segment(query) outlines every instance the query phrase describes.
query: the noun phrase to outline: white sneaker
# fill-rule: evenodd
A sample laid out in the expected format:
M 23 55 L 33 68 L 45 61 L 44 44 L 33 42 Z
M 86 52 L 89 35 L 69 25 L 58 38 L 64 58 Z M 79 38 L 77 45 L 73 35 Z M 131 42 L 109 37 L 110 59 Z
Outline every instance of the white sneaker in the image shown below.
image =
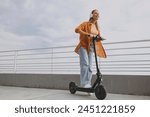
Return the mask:
M 87 84 L 83 87 L 86 88 L 91 88 L 91 85 L 89 84 Z
M 92 96 L 94 94 L 92 93 L 88 93 L 88 96 Z

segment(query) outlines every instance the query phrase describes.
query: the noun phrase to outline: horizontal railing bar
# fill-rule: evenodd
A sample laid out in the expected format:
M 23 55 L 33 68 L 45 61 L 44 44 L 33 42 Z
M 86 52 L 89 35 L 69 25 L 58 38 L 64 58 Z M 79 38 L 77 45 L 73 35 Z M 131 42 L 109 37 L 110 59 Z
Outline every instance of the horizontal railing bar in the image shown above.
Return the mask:
M 140 68 L 145 69 L 149 69 L 150 67 L 102 67 L 102 69 L 110 69 L 121 68 L 119 69 L 123 68 L 124 69 L 125 68 L 130 69 L 134 68 L 135 69 L 142 69 Z
M 50 52 L 48 53 L 38 53 L 26 54 L 19 54 L 16 56 L 27 56 L 32 55 L 30 56 L 35 55 L 44 55 L 51 54 L 49 55 L 54 54 Z
M 48 62 L 44 63 L 40 62 L 42 63 L 37 62 L 33 63 L 17 63 L 17 65 L 23 64 L 21 65 L 26 64 L 54 64 L 52 65 L 59 64 L 57 65 L 62 64 L 70 64 L 74 63 L 75 64 L 79 64 L 79 60 L 78 62 L 52 62 L 54 63 Z M 100 61 L 100 63 L 104 64 L 116 62 L 116 63 L 119 62 L 117 63 L 124 62 L 149 62 L 150 60 L 128 60 L 126 61 L 122 60 L 124 61 L 121 60 L 119 61 Z M 95 62 L 94 60 L 93 62 Z M 1 63 L 0 65 L 2 65 Z
M 13 67 L 0 67 L 0 69 L 13 69 Z
M 13 63 L 9 63 L 11 64 L 0 64 L 0 66 L 11 66 L 15 64 Z
M 120 60 L 116 61 L 109 61 L 105 60 L 107 61 L 99 61 L 102 63 L 106 63 L 110 62 L 108 63 L 113 62 L 149 62 L 150 60 L 122 60 L 118 61 Z
M 70 66 L 66 66 L 60 67 L 62 66 L 56 66 L 52 68 L 51 66 L 18 66 L 17 69 L 23 68 L 21 69 L 25 68 L 28 69 L 29 68 L 33 68 L 46 69 L 54 69 L 58 68 L 63 69 L 80 69 L 80 66 L 76 66 L 72 68 Z M 139 67 L 131 67 L 133 66 L 129 67 L 125 67 L 127 66 L 123 67 L 125 66 L 119 67 L 116 66 L 115 68 L 115 66 L 111 67 L 112 66 L 109 67 L 101 66 L 98 68 L 103 69 L 150 69 L 150 65 L 149 67 L 137 66 Z M 97 66 L 93 66 L 93 69 L 97 68 L 95 67 Z M 7 68 L 5 67 L 0 67 L 1 68 Z M 12 68 L 14 67 L 10 67 L 8 68 Z
M 123 72 L 150 72 L 150 70 L 102 70 L 104 69 L 100 70 L 100 71 L 105 72 L 118 72 L 116 73 Z M 53 72 L 64 71 L 81 71 L 78 69 L 73 69 L 75 70 L 67 69 L 54 69 Z M 42 69 L 28 69 L 29 70 L 35 70 L 38 71 L 36 70 L 42 71 Z M 49 69 L 43 69 L 44 71 L 47 70 L 47 71 L 52 72 L 48 70 L 51 70 Z M 96 70 L 93 70 L 93 72 L 96 72 Z M 23 69 L 22 68 L 22 70 L 23 70 Z M 56 70 L 58 71 L 55 71 Z
M 139 40 L 127 41 L 114 42 L 102 43 L 105 44 L 118 44 L 125 43 L 129 43 L 142 42 L 146 42 L 150 41 L 150 39 L 145 39 L 143 40 Z
M 141 63 L 141 64 L 107 64 L 107 63 L 99 63 L 99 65 L 103 65 L 103 66 L 114 66 L 114 65 L 117 65 L 117 66 L 122 66 L 122 65 L 150 65 L 150 64 L 143 64 Z M 27 64 L 26 62 L 25 65 L 28 65 L 29 64 L 32 65 L 32 64 L 35 64 L 36 65 L 37 64 L 38 65 L 38 64 L 40 65 L 43 64 L 44 65 L 46 64 L 47 65 L 48 64 L 48 65 L 54 65 L 55 66 L 56 65 L 56 66 L 64 66 L 64 65 L 67 65 L 63 63 L 63 64 L 54 64 L 54 63 L 31 63 L 31 64 L 30 63 Z M 69 66 L 74 66 L 74 65 L 77 65 L 77 64 L 69 64 Z M 19 63 L 17 63 L 17 66 L 24 65 L 24 64 L 19 64 Z M 78 65 L 81 65 L 78 63 Z M 67 64 L 68 65 L 68 64 Z
M 53 52 L 43 53 L 39 53 L 25 54 L 18 54 L 17 56 L 31 55 L 38 55 L 49 54 L 53 54 L 66 53 L 73 53 L 75 51 L 69 51 L 65 52 L 55 52 L 51 53 Z M 146 46 L 148 47 L 137 47 L 123 48 L 116 48 L 110 49 L 106 49 L 107 51 L 110 50 L 116 50 L 129 49 L 137 49 L 146 48 L 150 48 L 150 46 Z M 0 57 L 14 56 L 14 54 L 12 55 L 0 55 Z
M 0 59 L 0 61 L 11 61 L 15 59 L 13 59 Z
M 122 48 L 116 48 L 110 49 L 112 48 L 106 49 L 107 51 L 112 50 L 122 50 L 126 49 L 124 50 L 131 49 L 142 49 L 149 48 L 150 50 L 150 46 L 146 46 L 142 47 L 134 47 Z
M 130 56 L 135 55 L 150 55 L 150 53 L 133 53 L 131 54 L 109 54 L 111 55 L 108 54 L 107 56 L 127 56 L 132 55 Z
M 46 66 L 52 66 L 53 65 L 54 68 L 55 66 L 64 66 L 64 67 L 69 67 L 69 66 L 76 67 L 76 66 L 80 66 L 80 64 L 77 65 L 77 64 L 69 64 L 69 65 L 64 64 L 64 65 L 53 65 L 53 64 L 48 64 L 48 65 L 43 64 L 42 66 L 41 64 L 33 65 L 31 64 L 31 65 L 17 65 L 18 67 L 30 67 L 31 66 L 31 67 L 35 67 L 40 65 L 42 68 L 44 66 L 46 67 Z M 100 66 L 105 66 L 106 65 L 100 64 Z M 94 68 L 96 65 L 93 65 Z M 113 65 L 109 65 L 109 66 L 113 66 Z M 142 65 L 142 64 L 141 64 Z M 107 66 L 107 65 L 106 66 Z
M 38 64 L 36 65 L 40 64 L 39 65 L 41 64 L 46 65 L 44 64 L 48 65 L 46 64 L 51 65 L 56 65 L 63 66 L 67 64 L 61 63 L 63 64 L 57 63 L 59 64 L 55 63 L 17 63 L 17 66 L 24 65 L 26 65 L 31 64 L 29 65 L 36 64 L 34 65 Z M 118 66 L 123 65 L 150 65 L 150 64 L 141 64 L 143 63 L 139 64 L 113 64 L 103 63 L 99 63 L 100 65 L 109 66 L 120 65 Z M 67 66 L 71 66 L 78 65 L 74 62 L 70 62 L 70 64 L 68 61 L 69 65 Z M 0 65 L 5 65 L 5 64 L 1 64 Z M 78 63 L 79 66 L 79 62 L 77 62 L 76 63 Z M 7 65 L 11 65 L 10 64 L 6 64 Z M 10 63 L 12 64 L 14 63 Z M 71 63 L 75 63 L 73 64 Z
M 14 54 L 12 55 L 0 55 L 0 57 L 7 57 L 14 56 Z
M 59 67 L 52 67 L 54 68 L 48 67 L 17 67 L 20 69 L 54 69 L 52 70 L 59 69 L 70 69 L 68 70 L 81 69 L 78 67 L 73 68 Z M 107 67 L 103 67 L 100 69 L 111 69 L 116 70 L 120 69 L 118 70 L 123 69 L 134 69 L 132 68 L 137 69 L 141 69 L 139 68 L 145 69 L 149 69 L 150 70 L 149 68 L 150 68 L 150 67 L 139 67 L 140 68 L 134 67 L 111 67 L 105 68 Z M 93 70 L 94 70 L 94 69 L 93 68 Z
M 138 65 L 143 65 L 143 66 L 147 65 L 145 66 L 149 65 L 150 65 L 150 64 L 100 64 L 101 67 L 101 65 L 108 66 L 119 66 L 126 65 L 124 66 L 131 65 L 136 65 L 134 66 Z
M 22 69 L 18 69 L 20 70 L 17 70 L 17 72 L 21 71 L 22 73 L 22 71 L 26 72 L 29 71 L 27 72 L 34 71 L 37 73 L 39 70 L 40 74 L 42 70 L 44 72 L 52 73 L 60 71 L 71 71 L 71 72 L 73 71 L 69 69 L 63 70 L 59 70 L 51 72 L 51 69 L 26 69 L 28 70 L 24 69 L 26 70 Z M 76 72 L 80 70 L 74 70 Z
M 106 56 L 121 56 L 134 55 L 150 55 L 150 53 L 141 53 L 133 54 L 135 53 L 131 54 L 109 54 Z M 50 59 L 50 60 L 53 58 L 50 57 L 46 57 L 48 58 L 21 58 L 23 59 L 18 58 L 17 60 L 32 60 L 35 59 L 33 60 L 38 59 Z M 55 59 L 68 58 L 78 58 L 78 56 L 67 56 L 65 57 L 53 57 L 54 60 Z M 3 59 L 0 60 L 1 62 Z M 8 58 L 7 60 L 9 60 Z M 11 58 L 11 60 L 12 60 L 12 59 Z M 6 61 L 6 60 L 5 59 L 5 61 Z
M 65 64 L 63 63 L 67 64 L 70 63 L 68 64 L 73 63 L 78 63 L 79 65 L 79 62 L 53 62 L 53 64 Z
M 49 64 L 45 64 L 41 65 L 40 63 L 41 68 L 43 66 L 52 66 L 50 65 L 57 66 L 80 66 L 76 64 L 75 65 L 73 64 L 65 65 L 67 64 L 61 65 L 57 65 Z M 29 66 L 33 67 L 33 65 L 16 65 L 19 67 L 31 67 Z M 36 64 L 36 66 L 39 66 L 39 64 Z
M 150 55 L 150 53 L 132 53 L 132 54 L 108 54 L 107 56 L 127 56 L 127 55 Z M 37 57 L 37 58 L 23 58 L 21 59 L 19 58 L 17 60 L 27 60 L 30 59 L 31 61 L 32 59 L 52 59 L 51 57 L 47 57 L 47 58 L 45 57 L 45 58 L 39 58 Z M 78 56 L 66 56 L 66 57 L 53 57 L 53 59 L 60 59 L 60 58 L 78 58 Z M 4 59 L 0 59 L 0 61 L 4 60 Z M 6 60 L 10 60 L 10 59 L 5 59 L 5 62 Z M 11 59 L 11 60 L 13 60 Z
M 75 47 L 75 45 L 71 45 L 73 46 L 65 46 L 53 47 L 39 48 L 25 49 L 16 50 L 12 50 L 0 51 L 0 53 L 10 52 L 19 51 L 28 51 L 41 50 L 49 49 L 53 49 L 66 48 Z
M 52 65 L 59 64 L 65 64 L 76 63 L 80 63 L 78 62 L 58 62 L 54 63 L 56 62 L 51 63 L 51 62 L 44 63 L 40 62 L 42 63 L 17 63 L 17 65 L 22 64 L 54 64 Z
M 36 60 L 47 59 L 51 60 L 50 56 L 48 59 L 48 57 L 46 58 L 21 58 L 23 59 L 19 58 L 16 60 Z
M 33 67 L 25 68 L 19 67 L 19 69 L 42 69 L 40 70 L 44 69 L 48 69 L 51 70 L 51 66 L 50 68 L 39 68 L 41 67 L 37 68 L 39 67 L 31 68 Z
M 130 67 L 123 66 L 121 67 L 114 66 L 112 67 L 113 66 L 107 67 L 103 66 L 99 66 L 100 70 L 101 68 L 104 69 L 112 69 L 117 68 L 115 69 L 121 68 L 125 68 L 130 69 L 128 68 L 133 69 L 133 68 L 138 69 L 142 69 L 140 68 L 145 69 L 149 69 L 150 67 L 150 66 L 148 67 L 139 66 L 137 67 L 130 66 Z M 73 68 L 69 66 L 56 66 L 52 68 L 51 67 L 52 66 L 45 66 L 47 67 L 43 66 L 31 66 L 33 67 L 25 66 L 19 66 L 16 68 L 42 68 L 40 69 L 45 68 L 51 68 L 51 69 L 56 68 L 63 68 L 61 69 L 66 68 L 71 69 Z M 80 69 L 80 66 L 74 66 L 76 67 L 72 67 L 74 68 Z M 93 69 L 97 67 L 95 66 L 93 66 Z
M 108 63 L 108 62 L 147 62 L 150 61 L 150 60 L 134 60 L 135 61 L 129 60 L 129 61 L 100 61 L 100 63 Z M 17 58 L 17 60 L 35 60 L 35 59 L 38 60 L 38 59 L 41 60 L 41 59 L 48 59 L 51 60 L 52 58 L 51 57 L 39 58 L 38 57 L 37 58 L 22 58 L 22 59 L 21 58 Z M 56 57 L 53 58 L 53 59 L 61 59 L 61 58 L 79 58 L 77 56 L 73 56 L 73 57 L 58 57 L 58 58 Z M 13 61 L 14 59 L 0 59 L 0 61 Z M 64 62 L 64 63 L 78 63 L 78 62 Z M 53 64 L 59 64 L 59 63 L 63 63 L 63 62 L 58 62 L 58 63 L 53 62 Z M 28 64 L 28 63 L 20 63 L 20 64 Z M 33 64 L 36 64 L 36 63 L 33 63 Z M 40 64 L 40 63 L 37 63 L 37 64 Z M 110 55 L 109 55 L 110 56 Z M 117 56 L 117 55 L 116 56 Z M 119 56 L 119 55 L 118 55 Z M 94 61 L 93 61 L 94 62 Z M 29 63 L 30 64 L 30 63 Z M 43 64 L 44 64 L 44 63 Z M 46 64 L 46 63 L 45 64 Z
M 100 70 L 103 72 L 118 72 L 116 73 L 123 72 L 150 72 L 150 70 Z
M 66 52 L 52 52 L 42 53 L 38 53 L 26 54 L 19 54 L 16 56 L 22 56 L 35 55 L 43 55 L 50 54 L 50 55 L 54 54 L 58 54 L 62 53 L 60 54 L 66 53 L 70 53 L 74 51 L 68 51 Z
M 123 72 L 123 73 L 127 72 L 131 73 L 136 72 L 141 72 L 139 73 L 146 72 L 147 73 L 148 72 L 149 74 L 150 70 L 143 70 L 145 71 L 141 70 L 101 70 L 103 75 L 103 72 L 111 72 L 116 73 Z M 16 70 L 19 72 L 20 71 L 26 73 L 33 71 L 36 73 L 39 71 L 43 71 L 43 72 L 48 73 L 52 73 L 49 69 L 45 69 L 41 70 L 42 69 L 36 69 L 36 72 L 35 69 L 27 69 L 30 71 L 25 70 L 25 72 L 22 70 Z M 65 69 L 67 70 L 63 69 L 59 70 L 61 69 L 57 69 L 57 71 L 53 71 L 53 73 L 66 72 L 64 71 L 68 72 L 69 71 L 74 72 L 78 72 L 79 74 L 80 70 L 75 70 Z M 96 72 L 94 69 L 93 72 Z M 46 71 L 47 71 L 48 72 L 46 72 Z M 40 72 L 40 73 L 41 73 L 41 72 Z
M 14 68 L 14 64 L 9 64 L 11 65 L 0 65 L 0 67 L 9 67 L 13 66 Z
M 53 52 L 43 53 L 39 53 L 25 54 L 18 54 L 18 56 L 24 56 L 27 55 L 25 56 L 30 55 L 38 55 L 51 54 L 49 55 L 54 54 L 58 54 L 69 53 L 73 53 L 75 51 L 68 51 L 66 52 Z M 110 49 L 106 49 L 107 51 L 110 50 L 116 50 L 129 49 L 137 49 L 150 48 L 150 46 L 146 47 L 139 47 L 125 48 L 118 48 Z M 15 55 L 10 55 L 13 56 Z M 8 54 L 8 56 L 9 56 L 9 55 Z M 1 56 L 0 55 L 0 57 L 1 57 Z
M 47 68 L 41 68 L 43 69 L 39 68 L 19 68 L 19 70 L 31 70 L 29 69 L 38 70 L 47 70 L 54 71 L 58 69 L 60 69 L 65 70 L 62 68 L 53 68 L 55 69 Z M 76 70 L 74 69 L 73 69 L 65 68 L 71 71 Z M 78 70 L 80 69 L 75 69 Z
M 67 51 L 65 52 L 53 52 L 53 54 L 57 54 L 64 53 L 74 53 L 74 51 Z
M 43 59 L 51 59 L 49 60 L 53 59 L 57 59 L 68 58 L 77 58 L 77 56 L 72 56 L 68 57 L 56 57 L 50 58 L 52 57 L 42 58 L 21 58 L 23 59 L 18 58 L 17 60 L 31 60 L 40 59 L 38 60 Z
M 64 58 L 78 58 L 78 56 L 68 56 L 66 57 L 53 57 L 53 59 L 57 59 Z
M 61 65 L 47 64 L 41 64 L 43 65 L 39 64 L 35 64 L 35 65 L 30 64 L 28 65 L 16 65 L 19 67 L 31 67 L 29 66 L 34 67 L 36 67 L 40 65 L 40 67 L 46 66 L 44 67 L 53 65 L 53 67 L 58 66 L 62 66 L 66 67 L 71 66 L 73 67 L 80 66 L 80 64 L 70 64 L 66 65 L 68 64 Z M 150 64 L 143 64 L 145 65 L 141 64 L 103 64 L 99 64 L 99 66 L 107 66 L 105 67 L 112 66 L 114 67 L 117 66 L 115 67 L 120 66 L 128 66 L 129 68 L 129 65 L 132 66 L 136 66 L 137 68 L 137 65 L 140 67 L 141 66 L 146 66 L 144 65 L 150 66 Z M 97 66 L 95 64 L 94 63 L 93 67 Z M 11 66 L 13 66 L 12 64 Z
M 42 63 L 17 63 L 17 67 L 19 65 L 25 65 L 32 64 L 30 65 L 35 64 L 53 64 L 51 63 L 47 63 L 49 62 L 45 63 L 44 63 L 40 62 Z

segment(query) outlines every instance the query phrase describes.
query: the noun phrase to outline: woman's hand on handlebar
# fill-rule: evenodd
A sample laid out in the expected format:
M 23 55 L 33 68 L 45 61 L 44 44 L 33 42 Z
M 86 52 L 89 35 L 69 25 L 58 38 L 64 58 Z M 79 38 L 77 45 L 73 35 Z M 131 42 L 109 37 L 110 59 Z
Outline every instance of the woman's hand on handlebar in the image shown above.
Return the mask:
M 102 40 L 100 41 L 107 40 L 105 38 L 98 36 L 100 35 L 88 34 L 88 37 L 92 38 L 96 40 Z
M 92 34 L 88 34 L 88 37 L 92 38 L 96 38 L 97 35 Z

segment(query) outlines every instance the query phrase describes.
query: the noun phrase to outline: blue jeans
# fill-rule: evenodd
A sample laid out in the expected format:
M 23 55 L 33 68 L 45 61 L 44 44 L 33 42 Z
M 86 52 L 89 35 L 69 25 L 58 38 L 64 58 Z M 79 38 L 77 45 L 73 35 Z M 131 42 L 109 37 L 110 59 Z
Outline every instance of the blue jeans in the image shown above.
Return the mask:
M 87 84 L 91 85 L 92 73 L 92 67 L 93 53 L 93 47 L 91 46 L 89 55 L 86 50 L 87 49 L 84 49 L 81 45 L 79 53 L 80 57 L 80 86 L 83 87 Z

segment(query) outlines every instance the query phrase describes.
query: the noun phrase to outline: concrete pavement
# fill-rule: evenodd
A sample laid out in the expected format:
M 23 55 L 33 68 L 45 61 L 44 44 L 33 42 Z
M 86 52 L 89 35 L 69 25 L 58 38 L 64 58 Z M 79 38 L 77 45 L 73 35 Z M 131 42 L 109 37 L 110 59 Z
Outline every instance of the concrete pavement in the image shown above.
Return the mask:
M 95 94 L 91 95 L 93 96 L 88 96 L 88 94 L 83 92 L 76 92 L 76 94 L 69 94 L 71 93 L 67 90 L 61 90 L 49 89 L 33 88 L 15 87 L 4 86 L 0 86 L 0 100 L 96 100 Z M 109 94 L 111 93 L 107 94 L 106 100 L 150 100 L 150 96 L 141 96 L 129 95 L 113 94 Z

